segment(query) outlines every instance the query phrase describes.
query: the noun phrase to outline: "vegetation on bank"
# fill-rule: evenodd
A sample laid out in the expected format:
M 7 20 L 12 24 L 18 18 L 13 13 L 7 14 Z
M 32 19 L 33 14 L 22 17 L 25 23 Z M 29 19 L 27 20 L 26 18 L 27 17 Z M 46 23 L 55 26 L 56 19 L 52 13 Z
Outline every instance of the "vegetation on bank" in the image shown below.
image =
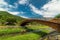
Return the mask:
M 14 28 L 0 28 L 0 36 L 5 35 L 14 34 L 21 33 L 26 30 L 20 27 L 16 27 Z
M 0 11 L 0 25 L 18 25 L 22 22 L 21 21 L 25 20 L 24 19 L 18 16 L 16 16 L 4 11 Z
M 28 33 L 26 34 L 21 35 L 19 34 L 13 36 L 9 35 L 8 35 L 1 37 L 0 36 L 0 40 L 38 40 L 40 37 L 41 36 L 34 33 Z
M 56 18 L 60 18 L 60 14 L 59 14 L 54 17 Z
M 47 32 L 48 31 L 41 27 L 36 25 L 36 27 L 33 24 L 31 28 L 29 27 L 30 30 L 32 30 L 33 29 L 33 31 L 30 31 L 30 32 L 26 31 L 27 29 L 21 28 L 21 27 L 16 27 L 16 28 L 0 28 L 0 40 L 37 40 L 40 39 L 43 35 L 46 35 Z M 40 28 L 44 30 L 41 30 L 40 31 L 38 30 Z M 48 29 L 46 26 L 42 26 Z M 15 34 L 15 33 L 17 33 Z M 37 31 L 36 30 L 37 30 Z M 48 32 L 49 32 L 49 31 Z M 12 35 L 11 35 L 12 34 Z

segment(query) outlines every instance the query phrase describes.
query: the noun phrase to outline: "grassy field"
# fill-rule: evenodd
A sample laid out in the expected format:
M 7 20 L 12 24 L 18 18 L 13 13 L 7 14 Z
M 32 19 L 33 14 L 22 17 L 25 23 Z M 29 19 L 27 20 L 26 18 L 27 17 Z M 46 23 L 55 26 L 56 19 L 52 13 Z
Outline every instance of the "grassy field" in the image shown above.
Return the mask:
M 23 35 L 18 34 L 13 36 L 9 35 L 8 37 L 8 35 L 1 37 L 0 36 L 0 40 L 35 40 L 39 39 L 40 36 L 36 34 L 32 33 L 28 33 Z
M 51 31 L 47 29 L 50 28 L 48 26 L 36 25 L 37 26 L 33 25 L 28 25 L 29 27 L 27 28 L 35 30 L 41 30 L 42 32 L 41 33 L 39 32 L 29 32 L 22 34 L 21 34 L 23 30 L 23 33 L 26 29 L 19 27 L 18 27 L 12 28 L 14 27 L 10 28 L 9 27 L 5 28 L 0 28 L 0 40 L 38 40 L 44 33 L 44 32 L 47 33 Z M 5 26 L 4 25 L 4 27 L 5 27 Z M 16 33 L 16 34 L 15 35 L 15 33 Z M 2 35 L 4 36 L 1 36 Z
M 0 35 L 11 34 L 15 33 L 19 33 L 25 30 L 21 28 L 2 28 L 4 29 L 0 29 Z

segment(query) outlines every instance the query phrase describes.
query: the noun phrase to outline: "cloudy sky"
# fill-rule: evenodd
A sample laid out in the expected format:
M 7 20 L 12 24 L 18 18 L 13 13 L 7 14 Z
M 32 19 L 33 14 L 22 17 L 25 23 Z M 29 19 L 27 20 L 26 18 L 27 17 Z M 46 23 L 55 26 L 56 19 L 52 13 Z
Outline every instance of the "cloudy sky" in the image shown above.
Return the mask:
M 10 13 L 11 14 L 19 16 L 26 18 L 36 18 L 49 17 L 54 17 L 56 15 L 60 13 L 60 0 L 0 0 L 0 11 L 6 11 Z

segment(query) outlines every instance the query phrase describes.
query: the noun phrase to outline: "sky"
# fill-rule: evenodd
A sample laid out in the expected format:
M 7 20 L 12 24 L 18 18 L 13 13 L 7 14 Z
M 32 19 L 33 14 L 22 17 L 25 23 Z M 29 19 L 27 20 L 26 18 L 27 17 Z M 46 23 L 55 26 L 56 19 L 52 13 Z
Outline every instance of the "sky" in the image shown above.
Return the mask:
M 50 17 L 54 17 L 59 14 L 60 14 L 60 0 L 0 0 L 0 11 L 6 11 L 13 15 L 15 15 L 25 18 L 37 18 Z

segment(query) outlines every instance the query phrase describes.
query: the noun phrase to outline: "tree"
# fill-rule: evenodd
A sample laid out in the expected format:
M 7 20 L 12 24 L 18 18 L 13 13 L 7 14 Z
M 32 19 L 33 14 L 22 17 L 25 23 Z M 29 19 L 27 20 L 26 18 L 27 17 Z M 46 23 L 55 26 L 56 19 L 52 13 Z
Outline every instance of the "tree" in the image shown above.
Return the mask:
M 60 18 L 60 14 L 59 14 L 54 17 L 56 18 Z
M 15 25 L 16 21 L 16 19 L 14 18 L 9 18 L 7 19 L 5 24 L 8 25 Z

